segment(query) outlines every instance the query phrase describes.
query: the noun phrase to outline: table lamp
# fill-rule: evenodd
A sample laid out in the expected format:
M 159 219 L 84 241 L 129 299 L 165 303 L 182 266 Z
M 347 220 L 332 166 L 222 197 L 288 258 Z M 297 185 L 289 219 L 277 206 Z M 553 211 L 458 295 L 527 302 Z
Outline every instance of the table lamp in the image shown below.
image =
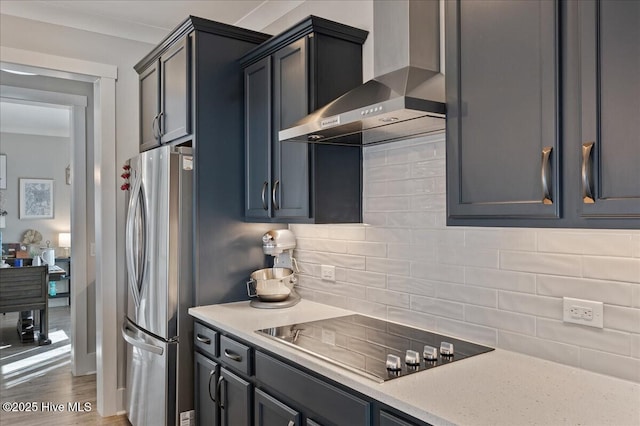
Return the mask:
M 71 234 L 69 233 L 59 233 L 58 238 L 58 246 L 65 249 L 64 254 L 65 252 L 65 257 L 69 257 L 70 255 L 70 251 L 69 249 L 71 245 Z

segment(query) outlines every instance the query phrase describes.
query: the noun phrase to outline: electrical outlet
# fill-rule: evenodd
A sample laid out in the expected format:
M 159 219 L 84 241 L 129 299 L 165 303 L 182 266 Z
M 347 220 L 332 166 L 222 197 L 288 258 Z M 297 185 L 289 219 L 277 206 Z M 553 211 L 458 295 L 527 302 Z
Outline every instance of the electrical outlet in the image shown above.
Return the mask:
M 565 297 L 563 299 L 563 321 L 598 328 L 603 328 L 603 302 L 592 301 Z
M 334 282 L 336 281 L 335 276 L 335 266 L 327 265 L 321 265 L 321 276 L 322 280 Z

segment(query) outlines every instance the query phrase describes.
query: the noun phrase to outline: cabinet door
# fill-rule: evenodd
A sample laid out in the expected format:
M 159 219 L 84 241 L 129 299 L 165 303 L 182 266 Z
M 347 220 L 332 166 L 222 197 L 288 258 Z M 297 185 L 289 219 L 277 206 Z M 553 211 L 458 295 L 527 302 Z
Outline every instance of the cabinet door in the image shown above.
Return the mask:
M 245 180 L 246 184 L 245 197 L 245 216 L 255 218 L 269 218 L 271 214 L 270 192 L 271 188 L 269 171 L 271 166 L 271 117 L 272 113 L 271 94 L 271 57 L 266 57 L 245 69 L 244 74 L 245 98 Z
M 262 391 L 256 388 L 255 393 L 255 426 L 301 426 L 301 417 L 300 413 Z
M 587 218 L 596 217 L 615 217 L 640 218 L 640 2 L 622 0 L 600 1 L 586 0 L 579 2 L 582 94 L 582 135 L 581 146 L 572 145 L 570 155 L 582 155 L 581 182 L 582 216 Z
M 274 101 L 272 142 L 273 150 L 273 184 L 271 192 L 273 205 L 273 215 L 278 218 L 305 218 L 309 216 L 309 175 L 310 171 L 309 158 L 309 147 L 306 143 L 286 142 L 278 142 L 278 131 L 290 126 L 308 114 L 309 106 L 309 74 L 308 69 L 307 38 L 303 38 L 279 50 L 273 54 L 273 81 Z
M 491 1 L 458 0 L 446 2 L 447 179 L 448 224 L 461 224 L 455 219 L 484 218 L 558 218 L 560 203 L 558 129 L 559 96 L 558 83 L 558 6 L 556 1 L 541 0 L 521 1 Z
M 219 415 L 217 401 L 216 389 L 218 378 L 218 365 L 214 362 L 196 351 L 194 361 L 195 373 L 194 377 L 195 385 L 195 400 L 196 424 L 203 426 L 219 426 Z
M 387 412 L 381 411 L 380 416 L 379 426 L 414 426 L 414 425 Z
M 140 152 L 159 146 L 157 121 L 160 108 L 159 83 L 160 85 L 160 70 L 158 62 L 155 61 L 145 70 L 139 75 L 140 131 Z
M 252 403 L 251 402 L 251 393 L 252 388 L 250 383 L 237 376 L 224 368 L 220 369 L 220 391 L 219 395 L 221 411 L 220 409 L 221 423 L 224 426 L 249 426 L 251 422 Z
M 191 104 L 189 86 L 189 69 L 190 61 L 188 37 L 186 37 L 176 43 L 164 54 L 160 58 L 161 74 L 161 106 L 159 120 L 159 127 L 161 131 L 161 143 L 168 143 L 186 135 L 190 133 L 190 109 Z

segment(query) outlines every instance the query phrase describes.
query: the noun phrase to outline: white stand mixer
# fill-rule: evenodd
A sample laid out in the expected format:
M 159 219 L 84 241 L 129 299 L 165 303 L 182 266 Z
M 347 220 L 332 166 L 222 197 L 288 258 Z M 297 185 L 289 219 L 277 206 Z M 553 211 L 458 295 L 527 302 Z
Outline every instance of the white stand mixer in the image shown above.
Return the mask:
M 274 262 L 272 268 L 264 270 L 255 271 L 251 276 L 251 280 L 247 283 L 248 293 L 250 297 L 257 297 L 257 299 L 252 300 L 250 305 L 257 308 L 283 308 L 293 306 L 300 301 L 300 297 L 293 287 L 297 281 L 294 274 L 299 272 L 295 258 L 293 258 L 293 250 L 296 245 L 295 235 L 290 230 L 284 229 L 278 230 L 271 230 L 265 233 L 262 238 L 264 254 L 274 256 Z M 283 298 L 276 297 L 271 300 L 259 291 L 262 284 L 274 284 L 273 280 L 281 280 L 280 285 L 285 284 L 290 290 L 289 294 Z M 271 272 L 278 271 L 283 271 L 279 268 L 286 268 L 283 270 L 288 270 L 289 276 L 282 276 Z

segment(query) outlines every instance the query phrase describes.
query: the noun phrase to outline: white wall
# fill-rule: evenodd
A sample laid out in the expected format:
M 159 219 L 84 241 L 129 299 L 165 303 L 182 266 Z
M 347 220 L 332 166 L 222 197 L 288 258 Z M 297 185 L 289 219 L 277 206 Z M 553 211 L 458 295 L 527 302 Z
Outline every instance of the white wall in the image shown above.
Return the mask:
M 287 29 L 310 15 L 313 15 L 328 19 L 368 31 L 369 35 L 363 46 L 363 81 L 367 81 L 373 78 L 373 5 L 372 1 L 354 0 L 348 0 L 344 1 L 336 0 L 308 0 L 281 18 L 280 18 L 259 31 L 275 35 Z
M 289 225 L 297 237 L 298 247 L 295 254 L 304 273 L 299 280 L 302 297 L 482 343 L 630 380 L 640 382 L 640 230 L 511 229 L 493 228 L 446 227 L 445 143 L 443 134 L 364 148 L 364 221 L 369 225 Z M 604 302 L 604 330 L 562 323 L 562 296 Z M 320 280 L 320 264 L 335 265 L 337 282 L 333 283 Z
M 119 188 L 121 184 L 119 179 L 121 167 L 124 161 L 138 153 L 138 75 L 132 67 L 152 49 L 153 45 L 47 23 L 0 14 L 0 45 L 13 48 L 20 49 L 118 66 L 118 78 L 116 84 L 116 162 L 113 166 L 116 171 L 117 180 L 110 183 Z M 118 254 L 117 265 L 124 265 L 123 247 L 125 200 L 124 192 L 118 191 L 116 202 L 113 208 L 113 214 L 116 218 Z M 116 289 L 119 301 L 123 301 L 126 293 L 124 277 L 124 266 L 117 270 Z M 118 385 L 124 385 L 124 344 L 119 338 Z M 95 281 L 88 283 L 88 298 L 95 298 Z M 93 217 L 93 202 L 88 205 L 88 217 Z M 92 147 L 88 147 L 87 154 L 88 158 L 93 158 Z M 95 345 L 95 335 L 89 337 L 88 343 Z M 88 170 L 88 178 L 93 178 L 94 170 Z M 118 315 L 122 317 L 124 309 L 120 309 Z M 92 267 L 88 272 L 94 271 L 93 265 L 87 265 Z M 95 272 L 91 278 L 95 280 Z M 96 329 L 94 324 L 90 329 Z
M 4 196 L 4 209 L 9 213 L 5 217 L 6 227 L 1 229 L 3 236 L 3 244 L 10 243 L 21 243 L 25 231 L 32 229 L 39 231 L 43 237 L 40 246 L 45 246 L 48 239 L 53 247 L 58 246 L 58 232 L 70 232 L 70 209 L 71 187 L 65 183 L 65 169 L 69 163 L 70 153 L 70 138 L 60 137 L 4 133 L 0 136 L 1 143 L 0 152 L 7 155 L 7 189 L 3 190 Z M 19 182 L 20 178 L 54 179 L 54 219 L 19 219 Z

